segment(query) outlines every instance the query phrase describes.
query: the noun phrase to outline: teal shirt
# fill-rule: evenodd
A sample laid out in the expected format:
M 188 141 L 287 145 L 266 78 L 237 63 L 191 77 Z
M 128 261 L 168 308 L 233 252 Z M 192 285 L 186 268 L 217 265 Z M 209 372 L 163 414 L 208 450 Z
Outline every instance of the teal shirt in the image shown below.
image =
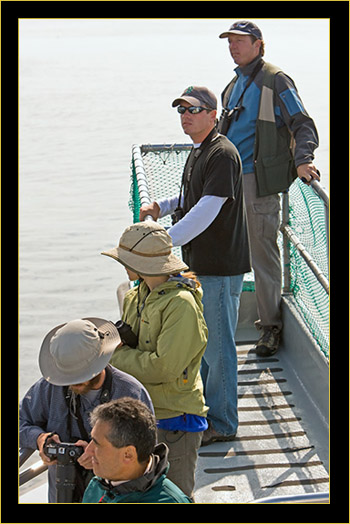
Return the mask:
M 185 495 L 178 487 L 163 474 L 157 480 L 148 491 L 133 491 L 126 493 L 120 493 L 108 491 L 108 489 L 102 485 L 99 478 L 95 476 L 90 482 L 84 494 L 83 503 L 155 503 L 191 503 L 190 498 Z

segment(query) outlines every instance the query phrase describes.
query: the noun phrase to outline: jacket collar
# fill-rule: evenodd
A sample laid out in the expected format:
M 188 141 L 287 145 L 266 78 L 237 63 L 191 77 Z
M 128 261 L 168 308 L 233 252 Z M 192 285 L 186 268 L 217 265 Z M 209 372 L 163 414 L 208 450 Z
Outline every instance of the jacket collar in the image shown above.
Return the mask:
M 150 293 L 148 286 L 142 281 L 140 284 L 140 290 L 141 300 L 147 292 L 147 296 L 151 296 L 150 300 L 159 295 L 164 295 L 166 290 L 181 287 L 192 291 L 196 290 L 196 286 L 195 281 L 190 278 L 184 277 L 183 275 L 179 274 L 180 275 L 170 276 L 168 280 L 155 288 Z
M 245 66 L 241 67 L 237 66 L 234 70 L 238 76 L 250 76 L 258 62 L 262 61 L 264 64 L 264 62 L 260 55 L 259 55 L 251 62 Z

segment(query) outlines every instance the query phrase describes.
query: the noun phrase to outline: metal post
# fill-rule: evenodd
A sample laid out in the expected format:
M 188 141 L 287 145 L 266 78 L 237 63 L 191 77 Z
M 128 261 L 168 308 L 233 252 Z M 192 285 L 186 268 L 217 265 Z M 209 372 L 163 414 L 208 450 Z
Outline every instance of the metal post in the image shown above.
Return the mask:
M 283 235 L 283 250 L 284 272 L 284 282 L 283 293 L 291 293 L 291 286 L 290 263 L 290 245 L 289 238 L 285 235 Z M 282 223 L 280 228 L 283 234 L 284 229 L 289 223 L 289 191 L 287 190 L 282 193 Z
M 325 190 L 318 181 L 314 180 L 311 182 L 311 186 L 316 193 L 320 197 L 324 204 L 325 221 L 326 231 L 327 244 L 327 248 L 328 262 L 329 260 L 329 197 L 326 191 Z M 329 270 L 329 263 L 328 264 L 328 272 Z

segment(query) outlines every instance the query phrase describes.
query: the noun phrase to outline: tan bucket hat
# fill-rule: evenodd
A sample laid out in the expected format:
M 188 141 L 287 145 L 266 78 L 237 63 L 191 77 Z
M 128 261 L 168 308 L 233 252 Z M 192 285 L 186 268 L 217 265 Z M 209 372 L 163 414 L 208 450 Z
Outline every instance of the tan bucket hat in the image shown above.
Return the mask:
M 149 221 L 136 223 L 126 229 L 120 239 L 119 246 L 102 253 L 113 258 L 135 273 L 147 276 L 155 276 L 177 274 L 182 271 L 189 270 L 188 266 L 178 257 L 172 254 L 171 250 L 173 246 L 171 238 L 164 228 L 156 222 Z
M 106 367 L 115 349 L 121 340 L 117 329 L 112 322 L 100 318 L 90 317 L 71 321 L 53 328 L 45 337 L 39 353 L 39 367 L 44 378 L 49 382 L 56 385 L 72 385 L 85 382 L 95 377 Z

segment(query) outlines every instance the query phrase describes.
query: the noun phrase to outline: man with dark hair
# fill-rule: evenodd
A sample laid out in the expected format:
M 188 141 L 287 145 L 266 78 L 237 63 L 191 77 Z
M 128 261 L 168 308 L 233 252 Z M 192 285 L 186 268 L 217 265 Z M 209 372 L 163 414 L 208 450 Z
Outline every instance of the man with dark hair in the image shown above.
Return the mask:
M 164 443 L 156 444 L 157 427 L 155 418 L 145 404 L 135 399 L 126 397 L 97 406 L 91 414 L 90 419 L 92 427 L 91 435 L 92 439 L 85 451 L 92 459 L 93 470 L 96 476 L 91 480 L 84 494 L 83 503 L 189 503 L 192 501 L 172 482 L 165 477 L 169 466 L 167 461 L 168 449 Z

